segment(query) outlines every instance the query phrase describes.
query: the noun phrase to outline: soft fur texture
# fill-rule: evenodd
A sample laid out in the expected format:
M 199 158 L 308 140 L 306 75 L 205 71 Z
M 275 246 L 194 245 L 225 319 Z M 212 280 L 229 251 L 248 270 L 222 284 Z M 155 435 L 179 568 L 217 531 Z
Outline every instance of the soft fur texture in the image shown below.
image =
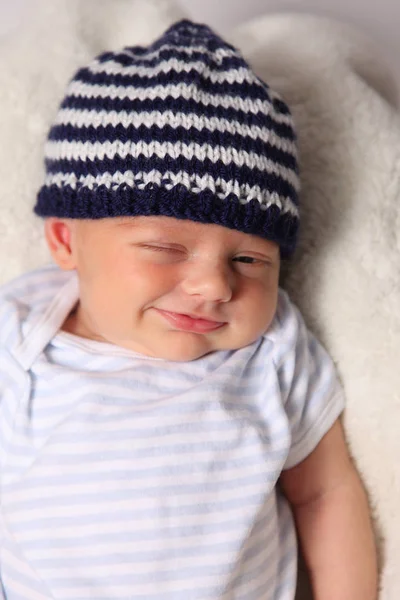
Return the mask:
M 400 125 L 396 105 L 396 87 L 373 44 L 356 30 L 337 22 L 308 15 L 269 15 L 234 30 L 226 38 L 240 48 L 259 76 L 281 92 L 292 108 L 298 127 L 303 186 L 301 243 L 295 260 L 284 268 L 283 283 L 302 310 L 310 327 L 320 336 L 337 363 L 348 397 L 344 421 L 350 448 L 367 487 L 376 518 L 382 559 L 381 600 L 400 599 L 400 574 L 396 568 L 400 551 L 400 438 L 398 431 L 400 420 L 400 248 Z M 1 202 L 0 207 L 0 283 L 50 260 L 42 233 L 43 223 L 31 213 L 36 190 L 42 181 L 42 147 L 49 125 L 73 70 L 104 49 L 150 42 L 175 20 L 186 15 L 170 1 L 146 0 L 40 0 L 25 27 L 0 44 L 2 67 L 0 74 L 0 127 L 2 143 L 0 149 Z M 303 586 L 298 595 L 303 600 L 310 596 Z

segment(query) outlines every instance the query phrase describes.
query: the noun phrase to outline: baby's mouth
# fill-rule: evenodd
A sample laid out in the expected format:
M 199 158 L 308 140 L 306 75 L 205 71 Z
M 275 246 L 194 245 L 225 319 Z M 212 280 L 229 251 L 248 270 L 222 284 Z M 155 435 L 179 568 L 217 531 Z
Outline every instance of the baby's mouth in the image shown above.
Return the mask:
M 227 323 L 221 322 L 199 318 L 184 314 L 167 311 L 160 309 L 156 309 L 170 324 L 179 329 L 201 333 L 213 331 L 220 328 Z

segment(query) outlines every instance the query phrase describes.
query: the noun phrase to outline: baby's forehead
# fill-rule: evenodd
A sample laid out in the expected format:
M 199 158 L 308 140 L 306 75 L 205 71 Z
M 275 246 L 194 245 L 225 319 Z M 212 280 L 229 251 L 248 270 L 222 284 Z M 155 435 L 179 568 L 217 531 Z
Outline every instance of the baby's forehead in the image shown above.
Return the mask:
M 116 231 L 125 230 L 129 235 L 148 236 L 153 236 L 160 239 L 167 238 L 173 241 L 193 245 L 204 245 L 215 242 L 228 246 L 245 246 L 255 250 L 274 252 L 279 252 L 279 246 L 274 242 L 256 235 L 247 233 L 218 224 L 199 222 L 188 219 L 179 219 L 163 216 L 142 216 L 111 218 Z

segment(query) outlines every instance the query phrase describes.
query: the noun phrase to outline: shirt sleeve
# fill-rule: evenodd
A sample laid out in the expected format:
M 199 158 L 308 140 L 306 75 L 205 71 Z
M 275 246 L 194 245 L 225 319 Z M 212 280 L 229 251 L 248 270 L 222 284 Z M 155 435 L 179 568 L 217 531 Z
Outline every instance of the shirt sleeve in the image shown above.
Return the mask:
M 278 304 L 277 317 L 279 324 L 279 336 L 281 343 L 275 345 L 280 349 L 276 352 L 275 361 L 283 403 L 290 427 L 291 443 L 284 469 L 291 468 L 306 458 L 315 448 L 321 439 L 329 430 L 344 409 L 344 393 L 333 362 L 325 349 L 308 329 L 297 307 L 291 303 L 286 293 L 282 291 Z

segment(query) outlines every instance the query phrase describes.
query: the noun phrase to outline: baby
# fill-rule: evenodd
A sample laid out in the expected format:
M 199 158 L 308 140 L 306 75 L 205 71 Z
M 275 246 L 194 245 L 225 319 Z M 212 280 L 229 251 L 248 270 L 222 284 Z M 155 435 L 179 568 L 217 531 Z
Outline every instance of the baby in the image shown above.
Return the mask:
M 340 420 L 345 400 L 331 359 L 305 326 L 304 321 L 279 284 L 280 260 L 292 255 L 297 240 L 299 184 L 294 125 L 285 101 L 254 74 L 239 52 L 206 26 L 185 20 L 174 24 L 149 47 L 130 47 L 101 55 L 72 78 L 46 145 L 46 180 L 38 195 L 35 213 L 45 219 L 45 236 L 55 263 L 24 275 L 2 287 L 0 297 L 0 484 L 0 597 L 9 600 L 294 600 L 297 574 L 297 537 L 300 542 L 316 600 L 375 600 L 377 592 L 375 550 L 365 492 L 347 452 Z

